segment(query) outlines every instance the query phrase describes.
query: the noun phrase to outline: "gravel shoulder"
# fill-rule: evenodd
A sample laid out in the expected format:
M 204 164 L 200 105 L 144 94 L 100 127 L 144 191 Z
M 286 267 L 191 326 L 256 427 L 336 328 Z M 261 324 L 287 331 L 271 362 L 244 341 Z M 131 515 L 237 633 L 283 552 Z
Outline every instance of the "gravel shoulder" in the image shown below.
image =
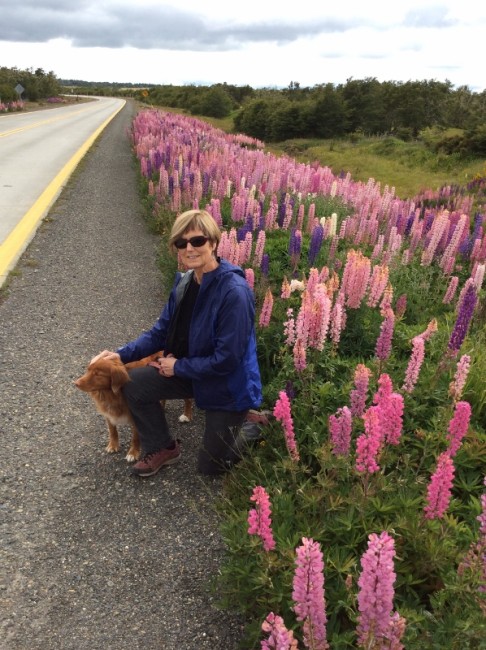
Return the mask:
M 156 264 L 157 238 L 150 234 L 140 212 L 134 163 L 127 134 L 136 108 L 128 102 L 87 154 L 19 262 L 6 299 L 0 305 L 0 430 L 3 448 L 2 456 L 0 522 L 0 596 L 1 616 L 0 647 L 4 650 L 204 650 L 237 650 L 242 626 L 236 615 L 217 610 L 209 583 L 220 565 L 224 550 L 213 505 L 221 489 L 221 479 L 197 476 L 195 468 L 202 421 L 199 411 L 191 424 L 180 424 L 177 419 L 183 403 L 171 402 L 168 411 L 174 434 L 182 440 L 182 462 L 146 480 L 130 476 L 124 456 L 130 432 L 123 429 L 123 451 L 113 455 L 105 453 L 107 434 L 103 418 L 97 414 L 89 397 L 75 388 L 72 381 L 84 372 L 87 361 L 101 349 L 117 347 L 152 325 L 164 301 L 164 288 Z

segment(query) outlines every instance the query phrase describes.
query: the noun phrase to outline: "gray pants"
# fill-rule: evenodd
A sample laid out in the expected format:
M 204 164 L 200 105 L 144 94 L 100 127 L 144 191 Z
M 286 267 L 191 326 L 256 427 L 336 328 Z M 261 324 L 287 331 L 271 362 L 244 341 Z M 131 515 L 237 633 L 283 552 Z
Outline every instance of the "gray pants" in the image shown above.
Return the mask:
M 192 381 L 174 377 L 163 377 L 156 368 L 148 366 L 129 370 L 131 380 L 122 389 L 140 436 L 142 451 L 146 454 L 170 446 L 173 440 L 160 400 L 184 399 L 193 397 Z M 201 447 L 198 456 L 198 471 L 204 474 L 221 474 L 229 468 L 239 459 L 239 454 L 233 449 L 235 439 L 241 425 L 245 421 L 248 410 L 238 412 L 220 410 L 205 412 L 205 428 Z

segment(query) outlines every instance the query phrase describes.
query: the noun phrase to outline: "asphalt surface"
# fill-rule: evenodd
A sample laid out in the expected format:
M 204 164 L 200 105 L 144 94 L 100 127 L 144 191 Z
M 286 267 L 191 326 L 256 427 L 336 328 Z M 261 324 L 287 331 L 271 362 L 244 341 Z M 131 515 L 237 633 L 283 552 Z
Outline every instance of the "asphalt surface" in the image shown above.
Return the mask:
M 240 647 L 241 623 L 236 615 L 218 610 L 210 584 L 225 553 L 213 504 L 221 490 L 221 478 L 200 477 L 195 470 L 202 414 L 198 411 L 192 424 L 180 424 L 177 419 L 183 402 L 168 405 L 168 416 L 176 436 L 181 439 L 183 457 L 179 464 L 164 469 L 153 477 L 142 479 L 131 476 L 124 455 L 128 446 L 129 430 L 122 429 L 123 451 L 113 455 L 105 453 L 107 434 L 105 424 L 88 396 L 75 388 L 72 381 L 81 374 L 90 358 L 105 347 L 111 349 L 131 339 L 150 326 L 162 308 L 165 292 L 156 264 L 157 238 L 149 232 L 141 215 L 134 163 L 127 134 L 136 107 L 129 103 L 108 126 L 81 163 L 21 259 L 0 307 L 0 429 L 1 441 L 0 570 L 1 650 L 235 650 Z

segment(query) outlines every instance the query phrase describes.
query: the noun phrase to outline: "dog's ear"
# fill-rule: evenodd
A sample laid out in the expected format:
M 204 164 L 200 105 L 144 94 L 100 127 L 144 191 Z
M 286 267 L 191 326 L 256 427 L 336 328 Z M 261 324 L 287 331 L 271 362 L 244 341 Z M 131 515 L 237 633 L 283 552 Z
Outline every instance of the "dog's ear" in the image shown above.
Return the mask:
M 111 387 L 113 392 L 118 393 L 123 385 L 129 381 L 129 376 L 127 370 L 122 366 L 114 366 L 111 370 Z

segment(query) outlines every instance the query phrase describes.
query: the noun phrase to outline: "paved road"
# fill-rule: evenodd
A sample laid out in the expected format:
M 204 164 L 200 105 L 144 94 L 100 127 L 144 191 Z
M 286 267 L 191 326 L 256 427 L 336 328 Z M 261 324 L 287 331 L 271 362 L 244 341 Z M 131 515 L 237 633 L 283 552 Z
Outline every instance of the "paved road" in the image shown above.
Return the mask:
M 113 98 L 97 98 L 93 101 L 27 113 L 13 113 L 0 116 L 0 286 L 33 236 L 41 220 L 46 214 L 74 169 L 101 131 L 125 104 L 124 100 Z
M 129 103 L 108 125 L 69 182 L 19 262 L 7 296 L 0 305 L 0 500 L 0 649 L 13 650 L 237 650 L 241 632 L 238 617 L 217 610 L 209 583 L 219 569 L 224 550 L 213 505 L 222 485 L 219 478 L 200 477 L 194 472 L 201 431 L 201 413 L 191 425 L 178 424 L 181 403 L 172 403 L 167 414 L 176 436 L 181 439 L 182 461 L 145 480 L 130 476 L 124 454 L 107 455 L 105 426 L 86 394 L 76 390 L 72 383 L 95 352 L 124 343 L 152 324 L 162 306 L 165 291 L 155 264 L 157 239 L 149 233 L 141 216 L 136 183 L 136 169 L 126 135 L 135 109 Z

